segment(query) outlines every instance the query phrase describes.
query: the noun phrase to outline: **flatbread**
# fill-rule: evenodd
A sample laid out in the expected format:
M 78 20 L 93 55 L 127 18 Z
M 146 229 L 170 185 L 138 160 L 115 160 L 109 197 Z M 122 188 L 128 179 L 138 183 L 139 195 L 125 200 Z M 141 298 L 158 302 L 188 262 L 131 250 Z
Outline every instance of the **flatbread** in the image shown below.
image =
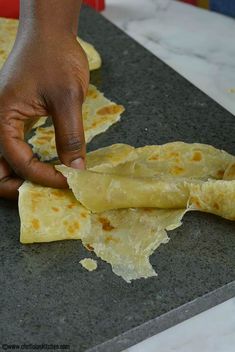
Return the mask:
M 19 190 L 19 210 L 21 221 L 21 230 L 20 241 L 23 243 L 47 242 L 70 239 L 81 239 L 82 235 L 90 231 L 90 222 L 89 211 L 77 202 L 70 190 L 62 190 L 44 187 L 27 182 L 24 183 Z
M 229 220 L 235 220 L 235 180 L 227 181 L 220 180 L 220 181 L 209 180 L 209 181 L 199 185 L 191 185 L 190 193 L 190 197 L 189 201 L 191 208 L 199 211 L 211 213 L 218 215 Z
M 100 55 L 97 51 L 93 45 L 85 41 L 80 38 L 77 38 L 78 41 L 85 52 L 87 56 L 89 65 L 89 70 L 92 71 L 100 68 L 102 64 L 101 56 Z
M 209 191 L 213 186 L 214 202 L 220 203 L 221 193 L 220 188 L 226 189 L 231 187 L 231 197 L 224 197 L 224 201 L 227 205 L 227 210 L 230 209 L 229 199 L 232 198 L 233 183 L 226 181 L 218 181 L 228 174 L 227 169 L 231 170 L 235 157 L 223 151 L 218 150 L 210 146 L 201 144 L 189 144 L 181 142 L 175 142 L 160 146 L 151 146 L 129 150 L 126 160 L 114 166 L 112 161 L 104 163 L 102 159 L 100 166 L 94 165 L 88 160 L 89 170 L 81 171 L 62 166 L 55 166 L 67 179 L 69 185 L 75 196 L 85 207 L 93 212 L 101 212 L 113 209 L 151 207 L 165 209 L 173 209 L 186 208 L 191 204 L 195 206 L 196 193 L 199 192 L 201 196 L 206 197 Z M 216 209 L 210 207 L 205 210 L 232 220 L 234 215 L 232 210 L 226 212 L 225 207 Z M 118 149 L 121 156 L 123 150 L 128 150 L 128 145 L 113 145 L 110 150 Z M 108 148 L 104 148 L 104 154 L 106 157 Z M 200 211 L 205 209 L 201 207 L 196 208 Z M 119 155 L 114 155 L 115 160 Z M 102 149 L 98 152 L 102 155 Z
M 18 21 L 16 20 L 8 19 L 4 18 L 0 18 L 0 70 L 12 49 L 15 39 L 18 25 Z
M 16 36 L 19 21 L 14 19 L 0 18 L 0 70 L 3 65 L 12 49 Z M 90 71 L 97 69 L 101 67 L 101 58 L 99 54 L 94 47 L 94 46 L 79 38 L 76 38 L 84 50 L 86 54 L 88 59 L 89 67 Z
M 103 93 L 99 92 L 96 87 L 90 84 L 89 87 L 87 96 L 82 108 L 84 129 L 85 133 L 85 138 L 87 143 L 91 141 L 93 137 L 105 131 L 112 125 L 120 120 L 122 112 L 124 111 L 124 107 L 120 105 L 114 103 L 105 97 L 104 97 Z M 35 134 L 28 142 L 32 145 L 34 154 L 35 152 L 42 161 L 50 160 L 57 157 L 54 126 L 50 126 L 46 127 L 41 127 L 37 128 Z
M 176 142 L 160 146 L 149 146 L 141 148 L 136 148 L 123 144 L 118 144 L 103 148 L 87 154 L 87 171 L 74 170 L 63 166 L 56 167 L 66 175 L 77 200 L 72 196 L 71 190 L 60 190 L 61 200 L 54 194 L 55 190 L 34 185 L 26 181 L 20 189 L 19 205 L 21 220 L 21 243 L 43 242 L 71 238 L 79 238 L 87 250 L 93 251 L 102 259 L 111 264 L 113 272 L 120 276 L 128 282 L 134 279 L 151 277 L 157 275 L 149 260 L 150 255 L 161 245 L 169 242 L 167 232 L 181 226 L 183 216 L 187 211 L 196 210 L 210 212 L 235 221 L 235 157 L 225 152 L 203 144 L 188 144 L 180 142 Z M 54 212 L 53 207 L 61 207 L 63 217 Z M 68 204 L 76 204 L 76 207 L 69 209 Z M 64 224 L 64 217 L 69 218 L 69 223 Z M 70 225 L 75 232 L 68 234 Z M 156 206 L 161 208 L 168 207 L 171 209 L 158 209 L 151 206 Z M 103 196 L 110 193 L 110 199 Z M 88 208 L 99 212 L 92 213 Z M 35 228 L 39 223 L 40 230 Z M 79 229 L 74 225 L 79 223 Z
M 43 116 L 42 118 L 41 116 L 33 126 L 32 129 L 35 129 L 42 126 L 43 125 L 44 125 L 48 118 L 47 116 Z
M 76 171 L 65 166 L 55 166 L 67 179 L 69 185 L 75 196 L 85 207 L 93 212 L 101 212 L 109 210 L 127 208 L 137 208 L 150 207 L 167 209 L 172 208 L 178 209 L 186 207 L 189 197 L 189 185 L 186 179 L 182 178 L 138 177 L 131 177 L 119 175 L 93 172 L 88 170 L 82 171 Z
M 209 145 L 195 143 L 191 144 L 182 142 L 172 142 L 162 145 L 158 145 L 141 147 L 136 149 L 126 144 L 117 144 L 97 150 L 89 154 L 88 163 L 91 159 L 93 164 L 88 164 L 88 169 L 93 171 L 110 173 L 124 176 L 147 177 L 163 176 L 164 177 L 182 177 L 192 179 L 198 179 L 207 180 L 208 178 L 221 179 L 230 164 L 230 175 L 232 171 L 230 163 L 234 162 L 234 157 L 222 150 L 219 150 Z M 94 158 L 97 155 L 97 165 L 94 165 Z M 104 155 L 107 160 L 104 166 Z M 235 175 L 235 165 L 234 167 L 234 177 Z M 102 159 L 102 163 L 98 161 Z

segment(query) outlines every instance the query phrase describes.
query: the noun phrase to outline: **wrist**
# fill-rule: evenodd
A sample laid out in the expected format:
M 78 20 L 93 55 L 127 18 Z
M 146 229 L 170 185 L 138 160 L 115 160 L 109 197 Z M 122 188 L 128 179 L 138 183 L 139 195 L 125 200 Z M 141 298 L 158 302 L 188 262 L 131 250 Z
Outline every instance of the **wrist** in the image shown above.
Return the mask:
M 29 34 L 40 33 L 45 36 L 53 36 L 57 34 L 68 34 L 77 35 L 78 23 L 79 16 L 81 4 L 82 0 L 20 0 L 20 18 L 19 33 Z

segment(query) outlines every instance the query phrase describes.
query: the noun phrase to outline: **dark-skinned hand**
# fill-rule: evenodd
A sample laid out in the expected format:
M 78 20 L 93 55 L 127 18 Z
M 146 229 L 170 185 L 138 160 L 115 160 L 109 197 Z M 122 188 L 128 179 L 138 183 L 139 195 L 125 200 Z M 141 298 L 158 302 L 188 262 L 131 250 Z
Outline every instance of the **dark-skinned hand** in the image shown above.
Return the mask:
M 29 35 L 25 29 L 19 31 L 14 47 L 0 74 L 0 197 L 9 198 L 16 198 L 18 194 L 17 190 L 23 181 L 27 180 L 45 186 L 60 188 L 68 187 L 65 178 L 50 165 L 42 162 L 35 158 L 29 145 L 24 141 L 25 133 L 36 121 L 39 116 L 51 115 L 55 128 L 57 152 L 61 163 L 76 168 L 84 168 L 85 152 L 85 144 L 82 120 L 82 104 L 87 91 L 89 79 L 89 72 L 87 59 L 83 50 L 76 40 L 76 35 L 68 31 L 50 31 L 46 33 L 41 30 L 29 30 Z

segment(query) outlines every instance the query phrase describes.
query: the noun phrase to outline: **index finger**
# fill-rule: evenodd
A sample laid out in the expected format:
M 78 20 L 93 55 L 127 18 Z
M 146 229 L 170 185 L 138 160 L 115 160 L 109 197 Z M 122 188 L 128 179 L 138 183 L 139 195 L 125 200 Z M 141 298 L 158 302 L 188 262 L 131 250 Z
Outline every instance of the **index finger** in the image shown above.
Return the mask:
M 32 151 L 30 147 L 24 140 L 24 125 L 23 121 L 16 120 L 12 119 L 8 123 L 4 123 L 0 124 L 0 142 L 2 153 L 4 157 L 18 176 L 25 179 L 38 184 L 49 187 L 62 188 L 66 188 L 67 184 L 66 180 L 52 165 L 41 162 L 34 156 Z

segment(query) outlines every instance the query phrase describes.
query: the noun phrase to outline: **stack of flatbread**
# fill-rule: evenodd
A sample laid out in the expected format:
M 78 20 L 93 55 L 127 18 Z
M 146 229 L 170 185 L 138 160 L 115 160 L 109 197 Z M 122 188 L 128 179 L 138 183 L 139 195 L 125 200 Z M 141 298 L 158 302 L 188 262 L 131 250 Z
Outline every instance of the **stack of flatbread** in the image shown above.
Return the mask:
M 73 239 L 79 239 L 88 251 L 94 252 L 98 257 L 111 264 L 113 272 L 128 282 L 134 279 L 151 277 L 157 275 L 149 260 L 150 255 L 162 244 L 166 244 L 169 240 L 167 232 L 181 226 L 184 214 L 188 211 L 196 210 L 216 214 L 230 220 L 235 220 L 235 157 L 225 152 L 203 144 L 187 144 L 180 141 L 168 144 L 137 148 L 124 144 L 117 144 L 88 153 L 86 163 L 87 167 L 85 171 L 74 170 L 63 165 L 55 166 L 67 179 L 70 189 L 64 190 L 48 188 L 26 182 L 19 188 L 19 209 L 21 221 L 21 230 L 20 239 L 22 243 L 46 242 Z M 83 116 L 86 141 L 88 142 L 96 135 L 106 130 L 119 120 L 124 108 L 110 101 L 91 84 L 83 108 Z M 54 126 L 36 127 L 34 136 L 29 141 L 40 160 L 51 160 L 57 157 L 55 142 Z M 13 44 L 18 23 L 15 21 L 0 19 L 0 66 L 6 58 Z M 98 68 L 101 64 L 101 58 L 92 45 L 79 40 L 87 53 L 90 69 Z M 85 258 L 79 262 L 90 271 L 95 270 L 97 265 L 94 260 Z M 46 117 L 40 119 L 38 126 L 45 123 Z

